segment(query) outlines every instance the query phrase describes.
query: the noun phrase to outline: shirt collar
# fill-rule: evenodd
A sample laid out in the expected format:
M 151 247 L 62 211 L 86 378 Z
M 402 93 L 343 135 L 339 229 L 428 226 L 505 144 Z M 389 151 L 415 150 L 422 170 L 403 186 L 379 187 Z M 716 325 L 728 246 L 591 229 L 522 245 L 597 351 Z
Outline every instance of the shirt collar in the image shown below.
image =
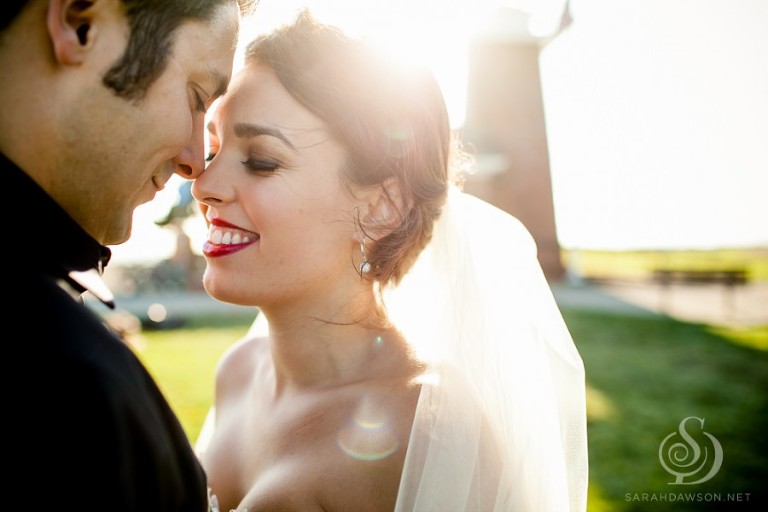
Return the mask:
M 25 245 L 33 246 L 28 241 L 38 239 L 42 242 L 31 251 L 20 250 L 9 254 L 11 258 L 18 258 L 17 266 L 32 267 L 57 279 L 63 279 L 82 291 L 89 291 L 112 308 L 113 297 L 101 275 L 111 256 L 110 249 L 100 244 L 78 224 L 30 177 L 0 152 L 0 167 L 8 193 L 9 202 L 7 211 L 14 212 L 15 218 L 7 227 L 6 239 Z M 26 220 L 23 212 L 34 212 L 29 215 L 42 221 L 33 223 Z

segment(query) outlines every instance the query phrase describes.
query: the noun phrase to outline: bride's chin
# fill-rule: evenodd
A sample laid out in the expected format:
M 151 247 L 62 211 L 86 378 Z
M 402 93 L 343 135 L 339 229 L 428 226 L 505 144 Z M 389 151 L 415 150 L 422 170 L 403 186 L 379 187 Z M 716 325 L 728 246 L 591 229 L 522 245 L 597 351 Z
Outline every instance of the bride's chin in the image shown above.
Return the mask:
M 218 301 L 230 304 L 244 306 L 250 306 L 252 305 L 247 294 L 243 294 L 237 287 L 233 287 L 223 283 L 221 279 L 215 279 L 206 272 L 203 278 L 203 286 L 207 294 Z
M 229 302 L 226 298 L 229 294 L 226 286 L 222 286 L 219 280 L 210 275 L 210 271 L 207 269 L 203 277 L 203 286 L 207 294 L 217 300 L 224 302 Z

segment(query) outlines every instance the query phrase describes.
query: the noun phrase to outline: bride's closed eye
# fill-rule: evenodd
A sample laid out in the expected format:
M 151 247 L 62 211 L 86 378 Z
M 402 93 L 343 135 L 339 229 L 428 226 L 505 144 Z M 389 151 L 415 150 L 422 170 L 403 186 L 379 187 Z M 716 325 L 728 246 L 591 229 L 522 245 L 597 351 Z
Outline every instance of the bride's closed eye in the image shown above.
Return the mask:
M 241 164 L 250 172 L 259 173 L 261 174 L 274 172 L 280 167 L 280 163 L 276 160 L 271 158 L 259 156 L 251 156 L 246 159 L 241 161 Z M 210 150 L 205 159 L 206 164 L 210 164 L 214 160 L 218 153 L 216 151 Z
M 241 162 L 243 165 L 251 171 L 258 173 L 267 173 L 272 172 L 278 169 L 280 165 L 277 161 L 271 159 L 251 157 Z

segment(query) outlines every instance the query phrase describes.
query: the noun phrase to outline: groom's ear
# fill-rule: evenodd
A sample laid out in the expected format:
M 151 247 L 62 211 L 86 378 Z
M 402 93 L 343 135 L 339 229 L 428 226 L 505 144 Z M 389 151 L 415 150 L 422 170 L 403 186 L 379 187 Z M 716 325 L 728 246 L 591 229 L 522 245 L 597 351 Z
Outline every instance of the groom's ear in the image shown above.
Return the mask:
M 47 26 L 56 61 L 63 65 L 78 65 L 82 63 L 92 48 L 98 32 L 98 10 L 108 8 L 102 5 L 95 5 L 106 3 L 95 0 L 49 0 L 47 15 Z
M 408 207 L 407 202 L 397 179 L 392 177 L 385 180 L 368 198 L 365 214 L 361 220 L 362 225 L 368 236 L 374 239 L 380 239 L 394 231 L 401 224 Z

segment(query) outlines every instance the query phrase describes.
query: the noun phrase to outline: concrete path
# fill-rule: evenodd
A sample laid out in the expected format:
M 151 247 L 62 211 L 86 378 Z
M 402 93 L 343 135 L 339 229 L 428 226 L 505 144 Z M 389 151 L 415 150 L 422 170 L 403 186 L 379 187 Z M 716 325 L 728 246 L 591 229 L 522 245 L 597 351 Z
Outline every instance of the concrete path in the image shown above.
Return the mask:
M 238 306 L 217 301 L 203 291 L 181 291 L 179 292 L 165 292 L 147 295 L 117 296 L 115 302 L 116 308 L 115 312 L 121 312 L 128 313 L 137 317 L 143 321 L 150 318 L 157 322 L 178 320 L 198 316 L 212 316 L 251 317 L 255 318 L 256 312 L 254 307 Z M 95 299 L 86 296 L 86 303 L 99 314 L 106 315 L 114 312 Z
M 596 285 L 592 284 L 579 286 L 570 285 L 563 283 L 553 284 L 552 289 L 556 299 L 561 306 L 577 307 L 630 314 L 663 315 L 672 317 L 682 321 L 738 327 L 757 326 L 768 326 L 768 282 L 755 282 L 744 285 L 728 286 L 717 284 L 675 284 L 664 286 L 655 283 L 637 282 L 615 282 Z
M 562 282 L 550 284 L 553 294 L 559 306 L 568 308 L 594 310 L 619 314 L 643 316 L 657 316 L 657 313 L 637 304 L 610 293 L 599 287 L 591 284 L 571 285 Z
M 632 282 L 576 285 L 561 282 L 552 284 L 553 295 L 561 307 L 580 308 L 622 314 L 647 316 L 662 315 L 669 316 L 683 321 L 740 327 L 747 326 L 768 326 L 768 281 L 729 288 L 722 285 L 682 285 L 676 284 L 664 287 L 657 284 Z M 168 320 L 187 318 L 191 316 L 235 316 L 242 317 L 255 316 L 254 308 L 226 304 L 213 299 L 201 291 L 170 292 L 147 295 L 117 297 L 116 304 L 120 310 L 144 319 L 153 314 L 163 316 Z M 106 307 L 88 297 L 86 302 L 102 315 L 110 312 Z

